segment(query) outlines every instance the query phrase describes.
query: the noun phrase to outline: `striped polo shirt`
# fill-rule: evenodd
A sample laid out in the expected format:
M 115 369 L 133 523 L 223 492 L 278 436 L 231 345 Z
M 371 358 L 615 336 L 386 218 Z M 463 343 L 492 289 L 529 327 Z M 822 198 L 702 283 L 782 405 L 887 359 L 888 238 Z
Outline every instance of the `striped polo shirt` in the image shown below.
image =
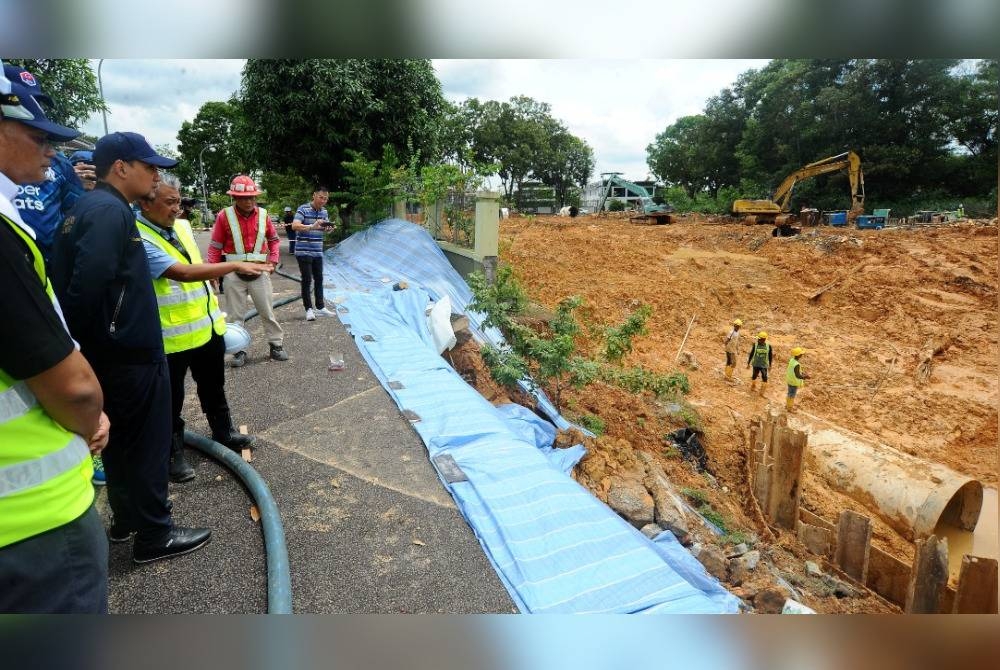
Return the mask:
M 306 231 L 296 231 L 296 238 L 295 257 L 322 257 L 324 230 L 308 230 Z M 312 225 L 318 220 L 328 220 L 328 214 L 326 209 L 315 210 L 309 202 L 298 207 L 293 219 L 305 225 Z

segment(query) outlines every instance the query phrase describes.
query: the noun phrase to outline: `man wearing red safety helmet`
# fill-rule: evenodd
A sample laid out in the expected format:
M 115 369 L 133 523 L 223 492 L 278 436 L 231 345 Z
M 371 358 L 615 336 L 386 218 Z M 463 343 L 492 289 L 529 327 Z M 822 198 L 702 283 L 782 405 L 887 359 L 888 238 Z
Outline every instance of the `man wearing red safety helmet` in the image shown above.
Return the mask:
M 236 261 L 267 263 L 277 267 L 279 260 L 279 237 L 265 209 L 257 206 L 256 198 L 261 193 L 253 180 L 249 176 L 239 175 L 232 180 L 227 194 L 233 197 L 234 204 L 223 209 L 216 219 L 207 254 L 207 262 Z M 270 358 L 277 361 L 288 361 L 288 355 L 283 349 L 283 331 L 274 314 L 272 303 L 272 290 L 270 271 L 266 270 L 258 275 L 245 275 L 237 272 L 227 278 L 224 296 L 224 307 L 229 321 L 242 326 L 247 309 L 247 295 L 251 298 L 263 322 L 270 349 Z M 248 352 L 240 351 L 233 354 L 232 367 L 242 367 L 246 362 Z

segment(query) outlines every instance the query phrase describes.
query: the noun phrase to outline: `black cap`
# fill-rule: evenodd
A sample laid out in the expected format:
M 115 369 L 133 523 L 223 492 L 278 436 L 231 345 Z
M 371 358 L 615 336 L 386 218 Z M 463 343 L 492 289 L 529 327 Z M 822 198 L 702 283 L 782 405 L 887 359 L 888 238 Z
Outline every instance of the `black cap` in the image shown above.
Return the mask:
M 5 119 L 14 120 L 45 132 L 51 141 L 68 141 L 78 137 L 81 133 L 73 129 L 48 121 L 41 104 L 51 105 L 51 99 L 43 94 L 37 79 L 29 72 L 22 68 L 11 65 L 3 65 L 3 80 L 9 83 L 10 92 L 5 94 L 6 86 L 0 93 L 0 116 Z
M 157 167 L 172 168 L 178 164 L 177 160 L 159 155 L 142 135 L 131 132 L 116 132 L 104 136 L 97 141 L 93 154 L 94 163 L 100 175 L 103 168 L 108 167 L 118 160 L 129 161 L 137 160 Z

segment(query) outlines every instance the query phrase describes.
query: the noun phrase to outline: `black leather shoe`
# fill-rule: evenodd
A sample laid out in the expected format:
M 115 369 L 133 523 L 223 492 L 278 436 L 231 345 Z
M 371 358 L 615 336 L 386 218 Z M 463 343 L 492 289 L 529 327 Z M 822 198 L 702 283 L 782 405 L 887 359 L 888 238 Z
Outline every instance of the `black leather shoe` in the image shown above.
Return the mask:
M 165 538 L 158 542 L 152 543 L 141 542 L 137 539 L 133 545 L 133 562 L 140 564 L 171 558 L 192 552 L 204 546 L 211 540 L 211 530 L 207 528 L 197 528 L 173 527 Z
M 181 483 L 189 481 L 195 478 L 195 470 L 186 460 L 184 453 L 183 436 L 175 433 L 172 437 L 171 451 L 169 465 L 169 477 L 171 482 L 177 483 Z
M 228 411 L 212 414 L 207 416 L 208 421 L 211 429 L 213 440 L 235 451 L 239 452 L 244 448 L 250 448 L 253 442 L 253 437 L 238 432 L 233 425 L 230 413 Z

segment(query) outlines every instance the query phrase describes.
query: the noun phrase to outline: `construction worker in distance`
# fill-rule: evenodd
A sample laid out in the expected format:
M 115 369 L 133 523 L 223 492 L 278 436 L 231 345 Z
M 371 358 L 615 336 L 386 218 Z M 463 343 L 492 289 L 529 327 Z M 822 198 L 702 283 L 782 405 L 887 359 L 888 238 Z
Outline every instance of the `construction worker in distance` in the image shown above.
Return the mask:
M 786 381 L 788 388 L 786 402 L 786 411 L 792 411 L 795 399 L 798 389 L 804 385 L 804 380 L 810 377 L 806 373 L 801 370 L 800 357 L 807 351 L 801 347 L 796 347 L 792 349 L 786 372 Z
M 747 367 L 752 367 L 752 380 L 750 390 L 755 390 L 757 385 L 757 377 L 761 376 L 761 384 L 759 395 L 763 396 L 766 388 L 766 384 L 768 380 L 768 372 L 773 360 L 773 352 L 771 346 L 767 341 L 768 334 L 764 331 L 760 331 L 757 335 L 757 340 L 751 349 L 747 363 Z
M 732 330 L 726 337 L 724 341 L 726 357 L 725 376 L 728 381 L 733 382 L 733 374 L 736 363 L 736 358 L 739 348 L 740 330 L 742 323 L 742 319 L 735 319 L 732 323 Z

